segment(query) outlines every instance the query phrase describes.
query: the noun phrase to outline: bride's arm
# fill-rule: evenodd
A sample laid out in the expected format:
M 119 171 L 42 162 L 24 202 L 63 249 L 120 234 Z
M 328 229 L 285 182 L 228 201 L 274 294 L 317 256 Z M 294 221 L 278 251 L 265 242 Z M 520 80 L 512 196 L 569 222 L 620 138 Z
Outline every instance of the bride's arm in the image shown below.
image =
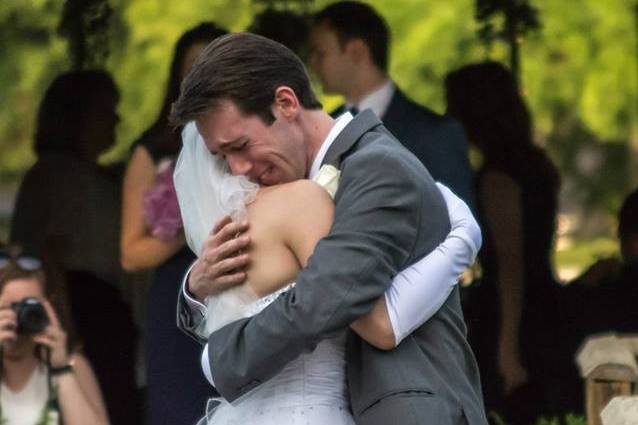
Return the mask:
M 176 253 L 184 244 L 183 234 L 171 241 L 163 241 L 151 235 L 146 226 L 143 213 L 143 198 L 146 191 L 151 188 L 155 180 L 156 172 L 155 166 L 147 150 L 142 146 L 138 146 L 135 150 L 127 167 L 123 185 L 122 224 L 120 238 L 121 264 L 124 269 L 132 272 L 152 268 L 157 266 Z
M 280 216 L 285 225 L 279 226 L 279 231 L 284 243 L 296 257 L 300 269 L 306 267 L 318 242 L 329 233 L 333 221 L 334 209 L 334 202 L 324 188 L 310 180 L 299 180 L 293 183 L 289 184 L 290 188 L 283 199 L 286 212 Z
M 447 204 L 451 226 L 451 230 L 446 239 L 432 252 L 397 275 L 383 298 L 379 299 L 371 311 L 351 324 L 351 328 L 370 344 L 380 349 L 389 350 L 397 346 L 404 338 L 430 318 L 443 304 L 457 282 L 459 276 L 474 260 L 481 244 L 481 235 L 479 227 L 466 204 L 443 185 L 437 184 Z

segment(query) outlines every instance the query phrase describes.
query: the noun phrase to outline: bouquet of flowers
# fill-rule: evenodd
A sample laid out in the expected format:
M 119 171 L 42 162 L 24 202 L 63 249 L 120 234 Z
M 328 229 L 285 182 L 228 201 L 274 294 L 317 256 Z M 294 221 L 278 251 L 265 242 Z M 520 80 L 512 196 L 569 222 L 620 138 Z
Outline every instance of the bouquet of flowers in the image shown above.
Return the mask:
M 173 180 L 173 175 L 175 164 L 173 160 L 160 165 L 158 168 L 158 172 L 155 183 L 145 194 L 143 200 L 143 209 L 145 221 L 152 235 L 162 240 L 168 241 L 174 239 L 179 233 L 183 227 L 181 215 Z

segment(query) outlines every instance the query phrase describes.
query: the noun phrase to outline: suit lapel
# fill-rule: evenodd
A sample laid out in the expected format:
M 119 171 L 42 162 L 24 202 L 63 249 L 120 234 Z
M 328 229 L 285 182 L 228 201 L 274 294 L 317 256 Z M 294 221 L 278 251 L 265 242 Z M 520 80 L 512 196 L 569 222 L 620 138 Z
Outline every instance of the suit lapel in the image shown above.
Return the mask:
M 339 168 L 342 160 L 345 153 L 349 151 L 364 134 L 374 128 L 382 124 L 373 112 L 369 110 L 365 110 L 352 119 L 352 121 L 342 130 L 328 150 L 321 165 L 329 164 Z

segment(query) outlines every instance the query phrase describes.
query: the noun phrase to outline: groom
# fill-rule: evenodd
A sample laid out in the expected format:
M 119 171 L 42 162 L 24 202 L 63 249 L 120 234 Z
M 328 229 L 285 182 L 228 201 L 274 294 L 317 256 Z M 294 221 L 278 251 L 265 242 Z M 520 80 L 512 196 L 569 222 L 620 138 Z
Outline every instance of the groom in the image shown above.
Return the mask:
M 233 173 L 245 175 L 264 186 L 287 182 L 312 176 L 321 164 L 332 164 L 342 171 L 336 198 L 334 224 L 328 236 L 319 242 L 307 267 L 298 274 L 296 287 L 279 297 L 259 314 L 228 325 L 210 335 L 207 347 L 215 388 L 231 402 L 275 375 L 302 352 L 312 351 L 321 340 L 334 335 L 371 309 L 398 271 L 426 255 L 442 241 L 450 228 L 446 207 L 428 171 L 384 127 L 371 111 L 364 111 L 350 121 L 334 120 L 324 112 L 312 91 L 304 67 L 296 56 L 282 45 L 252 34 L 233 34 L 218 39 L 206 48 L 183 83 L 181 96 L 174 105 L 172 119 L 175 125 L 193 120 L 211 152 L 224 155 Z M 390 352 L 373 348 L 350 331 L 346 357 L 351 406 L 356 423 L 369 425 L 395 423 L 486 424 L 475 361 L 467 343 L 457 287 L 437 313 Z M 236 252 L 250 242 L 247 236 L 232 238 L 239 231 L 247 230 L 245 224 L 218 223 L 189 275 L 188 288 L 198 299 L 245 279 L 244 273 L 236 271 L 246 264 L 247 256 Z M 187 330 L 194 328 L 193 318 L 185 307 L 180 310 L 181 327 Z

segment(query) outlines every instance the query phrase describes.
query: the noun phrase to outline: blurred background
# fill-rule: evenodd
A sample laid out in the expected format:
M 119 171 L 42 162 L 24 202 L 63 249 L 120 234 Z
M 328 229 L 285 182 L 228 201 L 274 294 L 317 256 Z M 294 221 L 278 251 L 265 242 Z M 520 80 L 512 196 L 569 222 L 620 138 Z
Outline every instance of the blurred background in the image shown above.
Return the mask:
M 563 176 L 555 261 L 560 280 L 569 281 L 597 258 L 614 254 L 615 216 L 623 196 L 638 183 L 638 40 L 638 2 L 627 0 L 534 1 L 460 0 L 375 0 L 369 1 L 388 22 L 393 32 L 390 74 L 411 97 L 439 112 L 444 112 L 443 78 L 447 72 L 469 62 L 491 59 L 510 65 L 517 74 L 535 121 L 535 141 L 546 149 Z M 193 0 L 186 2 L 149 0 L 3 0 L 0 4 L 0 238 L 6 240 L 16 191 L 23 174 L 35 161 L 32 144 L 37 107 L 49 82 L 59 73 L 71 69 L 103 67 L 113 74 L 122 96 L 118 108 L 120 119 L 115 147 L 101 157 L 101 163 L 119 167 L 128 159 L 130 145 L 157 113 L 169 67 L 170 50 L 181 33 L 201 21 L 212 20 L 234 32 L 245 29 L 266 7 L 291 9 L 300 13 L 311 13 L 331 2 L 319 0 L 309 1 Z M 327 110 L 339 104 L 340 98 L 322 97 Z M 473 163 L 481 160 L 472 155 Z

